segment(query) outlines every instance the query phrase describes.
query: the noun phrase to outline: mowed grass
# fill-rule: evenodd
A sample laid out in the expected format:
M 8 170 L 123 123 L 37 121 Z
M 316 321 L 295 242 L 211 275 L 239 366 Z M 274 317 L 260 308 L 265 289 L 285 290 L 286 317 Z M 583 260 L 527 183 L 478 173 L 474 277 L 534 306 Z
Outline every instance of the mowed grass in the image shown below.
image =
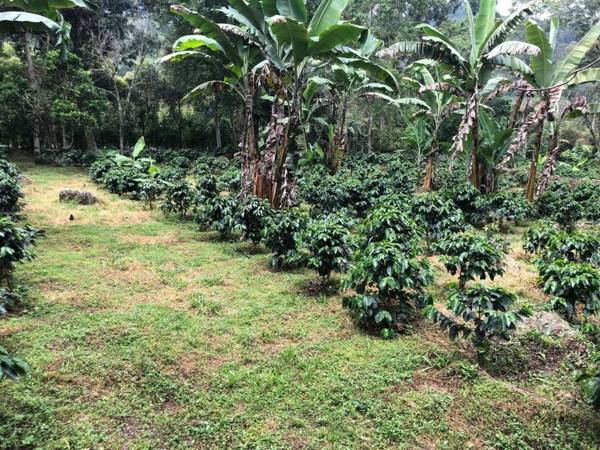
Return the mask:
M 31 287 L 25 311 L 0 322 L 2 344 L 17 352 L 31 364 L 31 375 L 17 383 L 0 384 L 0 448 L 87 449 L 248 448 L 597 448 L 600 437 L 600 416 L 577 400 L 577 389 L 569 359 L 548 369 L 516 377 L 493 376 L 478 366 L 468 345 L 450 343 L 444 334 L 423 320 L 399 339 L 383 340 L 357 331 L 342 308 L 340 295 L 312 295 L 306 285 L 316 277 L 308 271 L 275 272 L 268 269 L 268 255 L 245 243 L 219 243 L 212 233 L 199 233 L 192 224 L 171 221 L 139 204 L 99 191 L 81 170 L 27 165 L 24 170 L 33 183 L 26 186 L 28 221 L 46 230 L 47 237 L 38 244 L 38 259 L 19 268 L 18 279 Z M 526 303 L 542 301 L 535 284 L 535 271 L 515 246 L 503 284 L 519 293 Z M 85 188 L 98 194 L 103 202 L 93 207 L 58 204 L 60 187 Z M 449 278 L 439 269 L 434 293 L 442 297 Z

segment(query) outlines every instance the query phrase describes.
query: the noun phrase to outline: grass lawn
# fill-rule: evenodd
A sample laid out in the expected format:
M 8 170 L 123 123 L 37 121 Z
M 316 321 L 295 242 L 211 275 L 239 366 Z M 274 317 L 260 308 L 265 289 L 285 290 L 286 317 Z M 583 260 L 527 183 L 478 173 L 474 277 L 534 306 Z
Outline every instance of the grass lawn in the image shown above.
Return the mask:
M 18 279 L 31 287 L 25 311 L 0 322 L 3 345 L 18 352 L 31 366 L 30 376 L 16 383 L 3 382 L 0 386 L 0 448 L 86 449 L 235 448 L 575 448 L 596 449 L 600 440 L 600 416 L 579 401 L 574 374 L 578 345 L 532 337 L 533 353 L 514 345 L 514 353 L 493 355 L 509 362 L 505 371 L 479 367 L 467 343 L 450 344 L 445 334 L 424 320 L 398 339 L 384 340 L 360 333 L 341 307 L 341 295 L 314 295 L 307 287 L 316 276 L 309 271 L 275 272 L 268 268 L 268 255 L 246 243 L 222 243 L 212 233 L 198 233 L 193 224 L 164 219 L 159 211 L 145 211 L 142 205 L 98 190 L 82 170 L 23 165 L 32 183 L 25 186 L 28 221 L 46 231 L 46 238 L 38 243 L 38 259 L 19 268 Z M 496 281 L 518 294 L 523 301 L 538 306 L 544 299 L 535 285 L 536 272 L 519 249 L 519 234 L 515 232 L 506 276 Z M 97 193 L 103 202 L 93 206 L 76 206 L 57 203 L 60 187 L 83 188 Z M 438 266 L 434 293 L 441 299 L 450 277 Z

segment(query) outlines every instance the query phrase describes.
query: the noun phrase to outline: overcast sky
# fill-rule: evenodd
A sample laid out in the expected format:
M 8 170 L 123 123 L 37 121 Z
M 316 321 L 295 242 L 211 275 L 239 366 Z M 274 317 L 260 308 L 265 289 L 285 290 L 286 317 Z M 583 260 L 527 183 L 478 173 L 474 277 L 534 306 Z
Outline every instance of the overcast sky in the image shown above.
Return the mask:
M 509 12 L 512 5 L 512 1 L 510 0 L 497 0 L 497 10 L 501 15 L 505 15 Z

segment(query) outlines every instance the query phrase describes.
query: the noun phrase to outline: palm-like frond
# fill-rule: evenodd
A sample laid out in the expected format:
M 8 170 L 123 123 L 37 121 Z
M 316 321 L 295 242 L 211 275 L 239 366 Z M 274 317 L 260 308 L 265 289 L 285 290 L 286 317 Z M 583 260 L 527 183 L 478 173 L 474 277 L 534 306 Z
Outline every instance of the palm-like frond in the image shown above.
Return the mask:
M 484 56 L 487 58 L 492 59 L 501 55 L 511 56 L 522 55 L 531 55 L 536 56 L 540 54 L 540 48 L 534 44 L 518 41 L 505 41 L 494 47 L 491 51 Z
M 486 44 L 482 49 L 482 54 L 488 53 L 492 49 L 507 39 L 532 13 L 531 7 L 525 6 L 515 11 L 496 28 L 487 40 Z

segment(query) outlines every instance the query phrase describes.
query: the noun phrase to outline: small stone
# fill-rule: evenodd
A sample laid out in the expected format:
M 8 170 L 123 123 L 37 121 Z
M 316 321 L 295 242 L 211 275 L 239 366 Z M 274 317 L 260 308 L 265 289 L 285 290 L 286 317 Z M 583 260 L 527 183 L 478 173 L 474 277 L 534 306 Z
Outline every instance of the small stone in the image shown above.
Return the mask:
M 66 189 L 64 189 L 59 192 L 59 202 L 72 202 L 83 205 L 89 205 L 97 203 L 97 199 L 92 193 L 85 191 L 81 191 Z

